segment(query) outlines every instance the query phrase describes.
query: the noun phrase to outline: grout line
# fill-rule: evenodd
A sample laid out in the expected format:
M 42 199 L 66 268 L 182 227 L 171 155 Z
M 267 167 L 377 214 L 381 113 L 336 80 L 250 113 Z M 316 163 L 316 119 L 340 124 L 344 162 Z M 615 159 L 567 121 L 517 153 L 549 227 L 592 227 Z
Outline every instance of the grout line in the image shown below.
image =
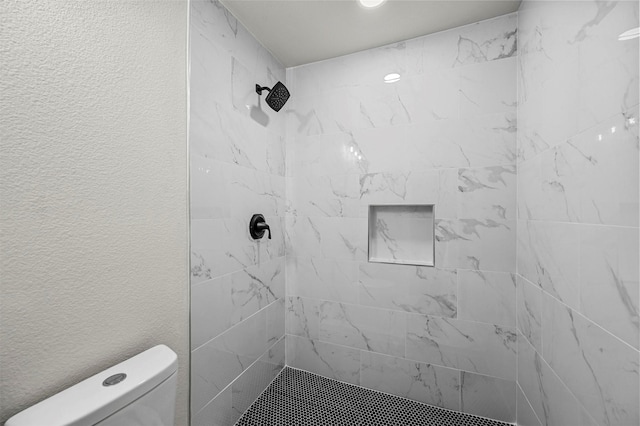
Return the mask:
M 524 396 L 525 400 L 529 406 L 535 417 L 538 421 L 540 426 L 542 426 L 542 423 L 539 418 L 536 412 L 533 408 L 527 396 L 521 387 L 518 381 L 516 384 L 522 395 Z M 516 423 L 518 417 L 516 411 Z M 516 409 L 517 407 L 517 402 L 516 400 Z
M 571 226 L 595 227 L 608 228 L 625 229 L 636 230 L 640 230 L 640 226 L 624 225 L 605 224 L 599 223 L 581 222 L 561 221 L 555 220 L 533 219 L 525 217 L 519 217 L 516 219 L 512 219 L 521 222 L 528 222 L 548 224 L 561 224 Z
M 259 314 L 263 311 L 269 308 L 274 304 L 279 302 L 280 300 L 284 300 L 284 296 L 275 300 L 247 317 L 236 323 L 214 337 L 197 347 L 190 350 L 191 354 L 192 353 L 200 349 L 209 344 L 214 340 L 229 332 L 235 328 L 243 324 L 250 319 Z M 285 319 L 286 317 L 286 310 L 285 312 Z
M 544 307 L 544 297 L 545 295 L 551 298 L 556 302 L 560 304 L 565 308 L 578 315 L 589 323 L 594 325 L 607 334 L 608 334 L 620 342 L 637 352 L 640 352 L 640 350 L 609 331 L 574 308 L 568 305 L 543 289 L 540 285 L 535 284 L 525 277 L 519 274 L 520 277 L 542 292 L 543 296 L 543 300 L 542 302 Z M 541 337 L 543 328 L 541 323 Z M 542 339 L 542 343 L 544 346 L 544 339 Z M 541 320 L 543 319 L 543 315 L 541 315 Z M 544 315 L 544 308 L 542 313 Z
M 195 413 L 198 414 L 201 412 L 219 396 L 228 389 L 246 372 L 254 365 L 266 354 L 278 344 L 285 339 L 285 335 L 284 335 L 266 350 L 253 362 L 246 368 L 237 376 L 226 386 L 221 390 L 208 402 L 199 410 Z M 280 374 L 281 373 L 277 373 L 276 377 Z M 283 367 L 286 366 L 286 361 Z M 273 380 L 269 383 L 271 384 Z
M 313 339 L 303 336 L 292 334 L 285 334 L 288 336 L 305 340 L 321 343 L 351 350 L 369 353 L 390 358 L 393 358 L 407 361 L 411 363 L 417 363 L 440 369 L 442 369 L 463 372 L 480 376 L 511 382 L 515 382 L 517 380 L 503 377 L 500 377 L 474 371 L 471 371 L 459 368 L 432 363 L 405 357 L 401 357 L 385 353 L 367 350 L 334 343 L 319 339 Z
M 572 390 L 556 372 L 541 354 L 537 351 L 533 345 L 530 345 L 534 353 L 537 354 L 541 361 L 548 367 L 551 372 L 559 382 L 563 385 L 566 392 L 571 395 L 571 396 L 577 404 L 588 417 L 597 425 L 598 423 L 593 417 L 580 400 L 576 396 Z M 538 376 L 540 374 L 535 374 Z

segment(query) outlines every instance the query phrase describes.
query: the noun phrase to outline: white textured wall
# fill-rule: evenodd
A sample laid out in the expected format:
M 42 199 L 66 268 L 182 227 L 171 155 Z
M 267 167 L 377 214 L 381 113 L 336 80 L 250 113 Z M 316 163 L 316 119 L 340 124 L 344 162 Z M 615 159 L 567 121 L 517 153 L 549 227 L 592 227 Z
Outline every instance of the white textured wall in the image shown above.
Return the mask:
M 187 1 L 107 1 L 72 2 L 4 1 L 0 7 L 2 30 L 0 37 L 0 144 L 1 255 L 0 318 L 0 424 L 17 412 L 105 368 L 158 343 L 166 343 L 178 353 L 180 365 L 178 424 L 187 424 L 188 343 L 186 77 Z

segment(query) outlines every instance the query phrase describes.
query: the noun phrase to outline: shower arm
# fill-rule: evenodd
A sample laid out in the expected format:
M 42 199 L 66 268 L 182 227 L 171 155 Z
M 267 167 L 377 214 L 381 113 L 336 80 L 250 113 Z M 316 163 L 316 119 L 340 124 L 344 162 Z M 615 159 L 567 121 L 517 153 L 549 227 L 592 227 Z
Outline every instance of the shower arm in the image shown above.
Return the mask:
M 262 91 L 265 90 L 269 91 L 270 93 L 271 89 L 268 87 L 262 87 L 258 84 L 256 84 L 256 93 L 259 93 L 257 94 L 262 95 Z

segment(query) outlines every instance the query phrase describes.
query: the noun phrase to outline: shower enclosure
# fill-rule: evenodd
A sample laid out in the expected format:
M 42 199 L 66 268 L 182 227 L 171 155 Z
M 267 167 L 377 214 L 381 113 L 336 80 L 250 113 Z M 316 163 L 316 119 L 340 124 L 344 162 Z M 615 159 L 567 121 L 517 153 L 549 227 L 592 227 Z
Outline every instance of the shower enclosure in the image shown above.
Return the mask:
M 232 425 L 286 365 L 330 378 L 441 407 L 521 425 L 639 425 L 639 242 L 638 39 L 622 34 L 639 26 L 638 2 L 523 1 L 517 13 L 317 63 L 286 69 L 218 2 L 193 0 L 190 8 L 191 340 L 191 424 Z M 370 205 L 433 205 L 434 266 L 369 262 Z M 282 80 L 292 95 L 280 112 L 268 108 L 256 92 L 256 84 L 272 86 Z M 272 238 L 252 239 L 248 230 L 252 215 L 263 214 Z M 404 242 L 378 229 L 388 253 L 401 253 Z

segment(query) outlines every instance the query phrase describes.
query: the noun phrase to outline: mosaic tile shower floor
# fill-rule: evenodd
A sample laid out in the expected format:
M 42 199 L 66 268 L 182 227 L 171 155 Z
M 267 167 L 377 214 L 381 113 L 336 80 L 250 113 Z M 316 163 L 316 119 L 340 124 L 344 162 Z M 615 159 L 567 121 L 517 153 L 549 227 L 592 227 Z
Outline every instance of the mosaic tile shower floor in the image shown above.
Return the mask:
M 285 367 L 279 375 L 251 406 L 239 420 L 235 426 L 352 426 L 356 425 L 367 426 L 503 426 L 510 424 L 484 418 L 443 409 L 387 394 L 340 382 L 303 371 Z

